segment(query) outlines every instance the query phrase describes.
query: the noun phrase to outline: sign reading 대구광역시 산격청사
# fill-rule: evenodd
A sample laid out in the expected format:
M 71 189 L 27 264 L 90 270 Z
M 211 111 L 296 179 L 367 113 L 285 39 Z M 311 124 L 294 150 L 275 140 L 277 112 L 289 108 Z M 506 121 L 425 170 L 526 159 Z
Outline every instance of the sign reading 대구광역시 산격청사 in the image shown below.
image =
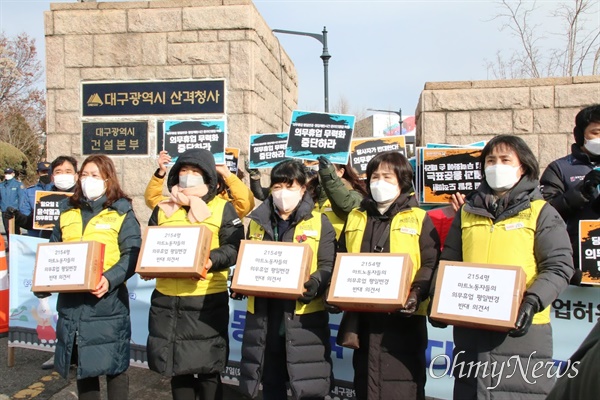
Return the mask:
M 216 165 L 225 165 L 226 125 L 225 120 L 193 120 L 171 121 L 164 121 L 163 134 L 163 149 L 168 152 L 171 157 L 172 163 L 176 162 L 178 157 L 187 150 L 194 149 L 204 149 L 209 151 L 213 154 Z
M 271 168 L 280 162 L 289 159 L 285 157 L 286 145 L 288 137 L 288 133 L 272 133 L 268 134 L 258 134 L 250 135 L 249 142 L 249 167 L 254 169 L 261 168 Z
M 348 161 L 350 145 L 354 127 L 355 117 L 351 115 L 333 114 L 302 111 L 295 110 L 292 115 L 285 155 L 285 157 L 316 161 L 319 156 L 325 156 L 330 162 L 345 165 Z
M 94 83 L 82 82 L 82 117 L 145 115 L 218 114 L 225 114 L 225 80 L 215 80 L 158 81 Z
M 148 155 L 148 123 L 139 121 L 135 122 L 112 122 L 83 122 L 82 155 L 103 154 L 117 156 L 121 155 L 125 156 L 132 155 Z

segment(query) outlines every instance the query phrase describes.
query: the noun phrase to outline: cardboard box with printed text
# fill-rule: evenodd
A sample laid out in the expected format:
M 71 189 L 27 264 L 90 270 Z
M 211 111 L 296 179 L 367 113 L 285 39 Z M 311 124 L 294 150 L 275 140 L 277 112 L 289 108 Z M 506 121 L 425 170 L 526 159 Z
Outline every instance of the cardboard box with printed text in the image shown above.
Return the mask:
M 143 277 L 150 278 L 205 278 L 207 273 L 205 265 L 210 255 L 211 245 L 213 234 L 210 229 L 202 225 L 186 226 L 150 226 L 146 228 L 142 238 L 142 245 L 136 268 L 136 273 Z
M 313 254 L 309 244 L 279 242 L 242 240 L 239 252 L 231 288 L 234 292 L 246 295 L 294 300 L 298 299 L 305 290 L 304 283 L 309 280 Z
M 33 292 L 87 292 L 95 290 L 103 274 L 105 245 L 96 241 L 84 241 L 80 242 L 40 243 L 37 249 L 32 289 Z
M 407 299 L 412 281 L 413 262 L 408 254 L 392 253 L 338 253 L 336 259 L 333 275 L 327 299 L 328 303 L 335 305 L 346 311 L 383 312 L 390 312 L 402 308 Z
M 430 318 L 452 325 L 505 332 L 514 328 L 517 315 L 525 289 L 526 281 L 526 276 L 521 266 L 514 266 L 447 261 L 441 261 L 438 268 L 435 290 Z

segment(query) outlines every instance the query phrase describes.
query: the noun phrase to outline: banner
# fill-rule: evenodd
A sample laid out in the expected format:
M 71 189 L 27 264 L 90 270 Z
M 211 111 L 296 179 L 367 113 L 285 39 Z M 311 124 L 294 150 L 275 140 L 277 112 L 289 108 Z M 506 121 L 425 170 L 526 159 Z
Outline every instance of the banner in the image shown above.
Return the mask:
M 271 168 L 283 161 L 289 159 L 285 157 L 286 144 L 288 137 L 288 133 L 274 133 L 270 134 L 258 134 L 250 135 L 249 142 L 249 167 L 254 169 L 263 168 Z
M 348 115 L 321 113 L 301 111 L 293 111 L 285 155 L 288 157 L 314 161 L 320 156 L 326 156 L 330 162 L 340 164 L 347 164 L 349 156 L 349 151 L 355 120 L 354 116 Z
M 232 148 L 229 147 L 225 148 L 225 163 L 229 170 L 232 174 L 237 174 L 237 173 L 239 166 L 239 161 L 240 149 L 238 148 Z
M 148 122 L 123 122 L 83 122 L 82 149 L 82 155 L 103 154 L 114 156 L 143 155 L 148 155 Z
M 226 130 L 225 125 L 225 120 L 195 120 L 175 121 L 167 120 L 164 122 L 163 135 L 163 150 L 166 150 L 172 158 L 173 165 L 177 160 L 179 155 L 190 149 L 205 149 L 209 151 L 213 154 L 216 165 L 225 165 Z
M 579 223 L 579 249 L 574 249 L 574 251 L 579 251 L 580 266 L 582 273 L 582 284 L 600 285 L 600 220 L 581 220 Z
M 61 203 L 73 195 L 73 193 L 69 192 L 37 191 L 35 193 L 33 229 L 40 230 L 53 230 L 55 223 L 59 219 L 60 211 L 63 208 Z
M 361 179 L 366 179 L 366 168 L 368 163 L 373 157 L 379 153 L 389 151 L 397 151 L 406 156 L 406 138 L 403 136 L 390 136 L 388 137 L 366 138 L 353 139 L 351 142 L 350 153 L 351 164 Z
M 56 339 L 56 324 L 58 317 L 56 310 L 56 294 L 44 299 L 35 298 L 31 289 L 37 244 L 47 242 L 46 239 L 11 234 L 10 239 L 9 265 L 19 267 L 10 269 L 9 346 L 29 348 L 53 352 Z M 579 287 L 569 286 L 552 305 L 553 344 L 555 364 L 559 365 L 566 362 L 597 322 L 600 315 L 600 289 L 596 287 Z M 449 400 L 452 396 L 453 381 L 451 370 L 453 344 L 452 327 L 441 329 L 428 326 L 428 346 L 426 350 L 427 379 L 426 396 Z M 131 365 L 147 367 L 145 347 L 148 334 L 147 328 L 151 294 L 155 286 L 155 281 L 142 281 L 137 274 L 126 282 L 130 298 L 132 330 L 131 349 Z M 342 314 L 330 314 L 329 325 L 331 332 L 331 357 L 333 361 L 336 384 L 331 393 L 332 399 L 349 400 L 354 398 L 353 382 L 352 350 L 338 346 L 335 342 Z M 241 348 L 246 317 L 246 300 L 240 301 L 230 300 L 230 319 L 229 323 L 230 359 L 223 376 L 226 383 L 234 383 L 240 378 L 239 365 L 241 358 Z

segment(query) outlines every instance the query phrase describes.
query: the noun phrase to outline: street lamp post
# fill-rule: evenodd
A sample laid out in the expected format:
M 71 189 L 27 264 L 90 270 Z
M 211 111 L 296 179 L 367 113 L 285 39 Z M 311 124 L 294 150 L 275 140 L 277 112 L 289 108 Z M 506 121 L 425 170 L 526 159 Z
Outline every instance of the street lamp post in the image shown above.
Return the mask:
M 329 60 L 332 56 L 328 53 L 327 42 L 327 31 L 325 26 L 321 34 L 288 30 L 274 29 L 271 32 L 313 37 L 320 42 L 323 46 L 323 54 L 319 57 L 323 60 L 324 74 L 324 104 L 325 112 L 329 112 L 329 101 L 328 78 L 328 66 Z

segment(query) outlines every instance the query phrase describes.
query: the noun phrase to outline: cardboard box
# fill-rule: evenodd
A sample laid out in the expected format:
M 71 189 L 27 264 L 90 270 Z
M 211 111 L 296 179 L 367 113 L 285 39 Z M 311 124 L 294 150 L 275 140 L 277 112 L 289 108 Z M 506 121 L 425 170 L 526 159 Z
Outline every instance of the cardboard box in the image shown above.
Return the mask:
M 451 325 L 506 332 L 514 328 L 517 315 L 526 286 L 526 276 L 521 266 L 514 266 L 446 261 L 441 261 L 439 265 L 431 314 L 431 318 Z
M 104 265 L 104 255 L 105 245 L 96 241 L 84 241 L 80 242 L 44 243 L 39 244 L 37 249 L 35 266 L 32 289 L 33 292 L 87 292 L 95 290 L 102 276 Z
M 304 284 L 309 279 L 313 254 L 309 244 L 262 241 L 242 240 L 240 247 L 231 289 L 237 293 L 254 296 L 295 300 L 305 291 Z
M 408 254 L 388 253 L 338 253 L 337 256 L 327 302 L 348 311 L 383 312 L 391 312 L 403 307 L 407 299 L 412 281 L 413 262 Z
M 202 225 L 186 226 L 148 226 L 143 234 L 141 251 L 136 267 L 136 271 L 140 276 L 150 278 L 206 278 L 207 271 L 204 267 L 210 255 L 211 245 L 213 234 L 210 229 Z

